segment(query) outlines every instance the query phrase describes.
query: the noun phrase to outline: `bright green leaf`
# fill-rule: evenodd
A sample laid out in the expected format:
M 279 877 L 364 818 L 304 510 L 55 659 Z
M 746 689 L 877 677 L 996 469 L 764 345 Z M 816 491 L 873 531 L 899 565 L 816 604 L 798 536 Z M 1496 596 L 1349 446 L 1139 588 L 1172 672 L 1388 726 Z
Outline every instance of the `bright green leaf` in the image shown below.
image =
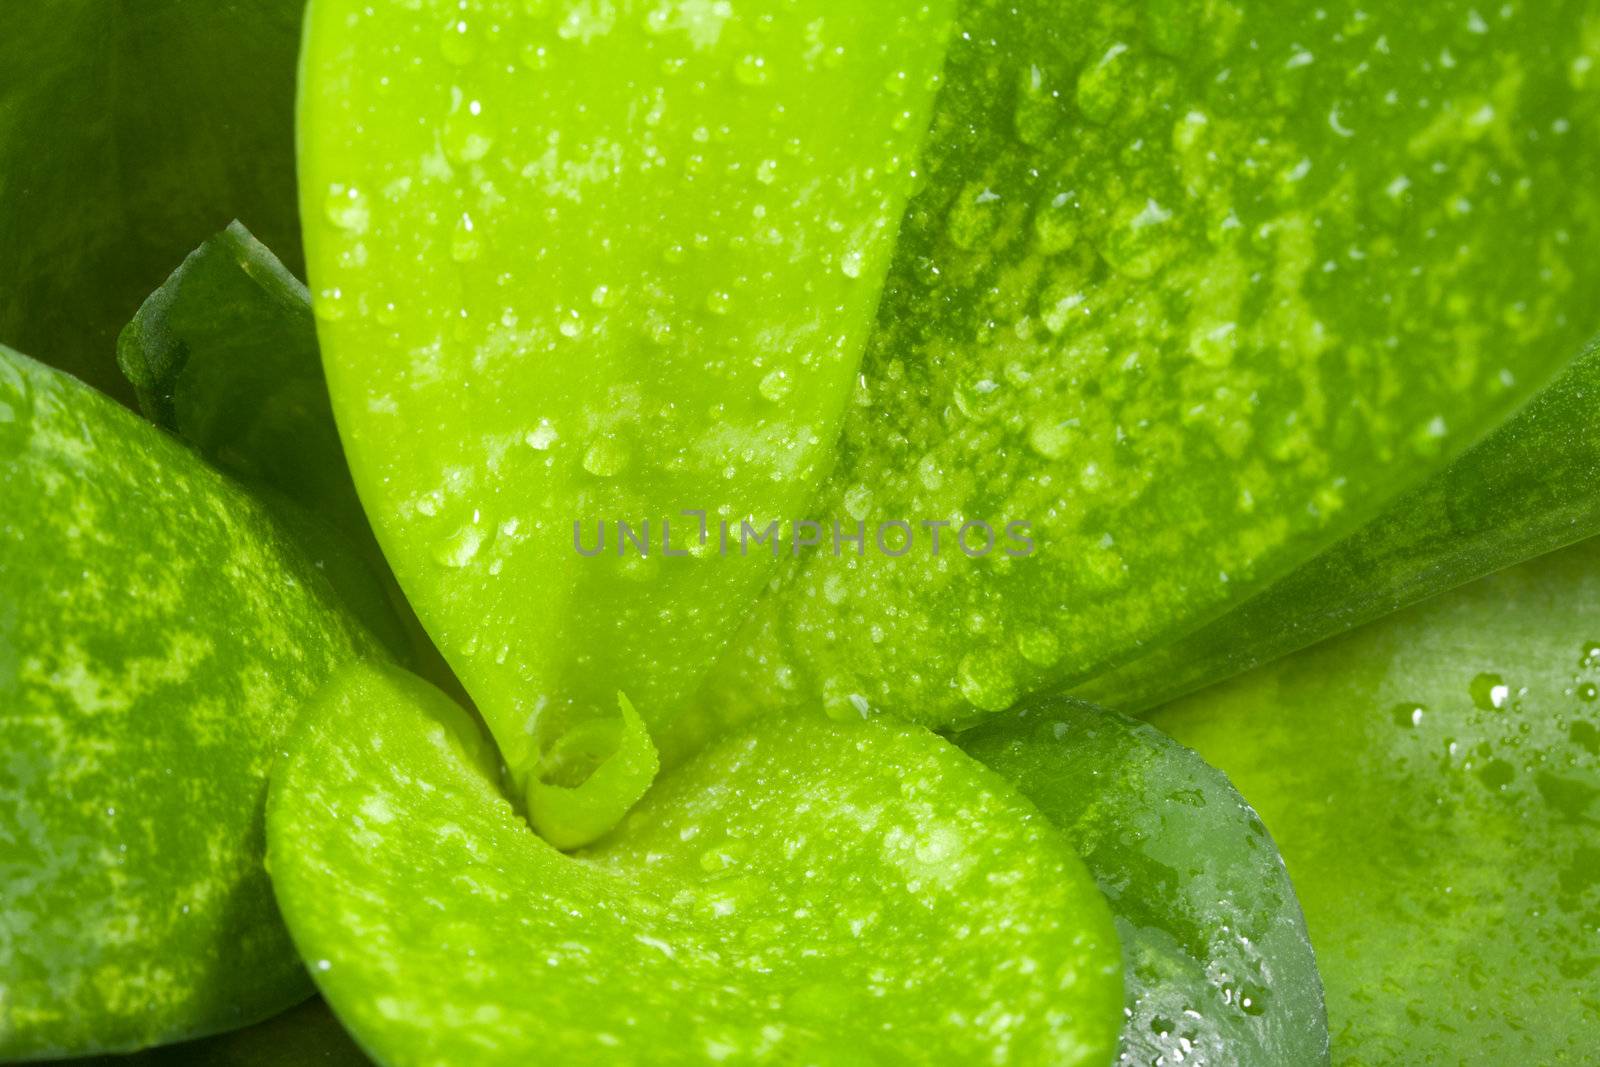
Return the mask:
M 580 857 L 565 856 L 533 833 L 499 792 L 486 740 L 457 707 L 410 675 L 364 668 L 346 673 L 302 720 L 271 790 L 268 838 L 274 885 L 295 939 L 325 996 L 357 1039 L 388 1067 L 444 1063 L 476 1065 L 751 1062 L 890 1065 L 927 1060 L 967 1064 L 1106 1064 L 1122 1020 L 1122 991 L 1113 919 L 1088 873 L 1045 818 L 992 775 L 932 733 L 882 720 L 840 725 L 816 715 L 765 721 L 671 771 L 611 837 Z
M 1600 345 L 1594 345 L 1523 410 L 1437 476 L 1395 502 L 1379 519 L 1274 584 L 1270 589 L 1194 633 L 1091 682 L 1080 694 L 1133 712 L 1146 709 L 1383 616 L 1497 570 L 1600 534 Z
M 1298 889 L 1326 985 L 1335 1061 L 1342 1064 L 1587 1062 L 1600 1016 L 1595 986 L 1600 964 L 1600 726 L 1600 542 L 1589 542 L 1491 577 L 1170 706 L 1155 721 L 1226 770 L 1271 828 Z
M 1326 1063 L 1328 1043 L 1321 985 L 1299 905 L 1274 844 L 1259 819 L 1220 772 L 1152 727 L 1090 705 L 1061 700 L 1041 703 L 957 736 L 962 749 L 1009 780 L 1062 830 L 1108 897 L 1123 943 L 1128 1004 L 1119 1063 L 1128 1064 L 1194 1063 L 1264 1067 Z
M 297 267 L 299 242 L 294 187 L 292 100 L 303 0 L 243 0 L 226 4 L 171 0 L 53 0 L 39 4 L 11 5 L 0 40 L 0 284 L 0 341 L 32 353 L 123 399 L 132 397 L 114 362 L 114 339 L 140 303 L 192 248 L 238 216 Z
M 926 185 L 910 206 L 834 472 L 812 510 L 824 519 L 948 521 L 937 560 L 926 528 L 906 556 L 812 553 L 747 625 L 712 692 L 735 715 L 756 701 L 884 711 L 942 725 L 1000 710 L 1029 692 L 1065 687 L 1195 628 L 1336 543 L 1498 424 L 1578 353 L 1600 323 L 1600 194 L 1584 177 L 1600 171 L 1600 12 L 1577 1 L 1499 6 L 1452 0 L 1412 4 L 1055 0 L 972 2 L 964 5 L 925 159 Z M 986 521 L 998 542 L 983 558 L 967 558 L 956 541 L 959 526 Z M 1033 555 L 1012 559 L 1006 523 L 1030 521 Z M 973 526 L 967 546 L 981 552 L 987 536 Z
M 358 487 L 402 587 L 486 717 L 521 789 L 536 762 L 535 733 L 555 736 L 611 709 L 623 689 L 654 732 L 697 708 L 691 698 L 713 659 L 774 566 L 775 544 L 738 550 L 743 519 L 758 529 L 793 516 L 827 468 L 907 194 L 948 30 L 947 2 L 826 0 L 753 7 L 606 5 L 554 8 L 491 0 L 464 12 L 451 0 L 375 8 L 355 0 L 316 0 L 310 13 L 301 111 L 303 208 L 312 284 L 330 389 Z M 619 522 L 648 527 L 649 555 L 618 557 Z M 588 559 L 576 546 L 595 544 L 606 525 L 605 552 Z M 730 523 L 735 547 L 724 553 L 719 523 Z
M 0 1060 L 133 1048 L 250 1023 L 305 997 L 309 985 L 278 918 L 261 860 L 263 798 L 275 746 L 304 700 L 340 665 L 372 649 L 315 568 L 292 549 L 264 510 L 177 442 L 71 378 L 0 347 L 0 887 Z

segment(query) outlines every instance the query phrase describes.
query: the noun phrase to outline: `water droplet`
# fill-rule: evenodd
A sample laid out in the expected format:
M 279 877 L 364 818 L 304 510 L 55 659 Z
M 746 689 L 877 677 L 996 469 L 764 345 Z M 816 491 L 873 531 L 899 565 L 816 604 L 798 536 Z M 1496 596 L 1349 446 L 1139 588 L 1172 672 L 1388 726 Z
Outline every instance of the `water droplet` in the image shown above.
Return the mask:
M 1042 457 L 1052 460 L 1059 460 L 1068 454 L 1079 425 L 1075 419 L 1062 420 L 1047 418 L 1034 423 L 1030 429 L 1028 438 L 1030 447 Z
M 615 477 L 627 469 L 631 459 L 630 451 L 625 444 L 610 436 L 602 436 L 595 439 L 590 445 L 583 458 L 582 465 L 585 470 L 597 477 Z
M 453 260 L 459 263 L 465 263 L 476 259 L 481 250 L 481 241 L 471 216 L 464 212 L 458 220 L 453 232 L 451 242 L 451 255 Z
M 1420 726 L 1426 711 L 1425 707 L 1416 703 L 1402 702 L 1392 709 L 1392 718 L 1396 725 L 1409 728 Z
M 765 58 L 759 55 L 751 54 L 743 57 L 737 64 L 734 71 L 735 77 L 741 84 L 751 87 L 756 87 L 766 84 L 769 79 L 769 72 Z
M 865 484 L 856 484 L 846 491 L 843 497 L 843 504 L 847 514 L 853 519 L 860 521 L 865 521 L 870 513 L 873 499 L 873 492 Z
M 476 557 L 483 541 L 483 533 L 478 527 L 469 524 L 463 526 L 453 534 L 440 541 L 435 547 L 434 558 L 441 565 L 456 568 L 466 567 Z
M 1080 233 L 1081 204 L 1069 193 L 1058 193 L 1039 206 L 1034 219 L 1033 228 L 1039 251 L 1046 255 L 1055 255 L 1068 250 L 1076 244 Z
M 946 217 L 946 230 L 948 238 L 958 247 L 971 252 L 994 235 L 999 223 L 996 207 L 1001 198 L 986 185 L 978 181 L 967 184 L 953 203 Z
M 710 292 L 706 299 L 706 307 L 712 313 L 720 315 L 726 314 L 730 311 L 732 304 L 731 295 L 725 291 L 718 290 Z
M 539 425 L 524 436 L 524 440 L 527 445 L 535 450 L 542 451 L 548 450 L 558 439 L 558 433 L 548 421 L 542 421 Z
M 972 704 L 982 710 L 996 712 L 1004 710 L 1017 700 L 1018 692 L 1016 681 L 1012 674 L 1009 658 L 997 650 L 969 652 L 958 664 L 957 683 L 964 697 Z
M 1054 631 L 1041 627 L 1024 630 L 1018 635 L 1016 643 L 1020 654 L 1030 663 L 1040 667 L 1048 667 L 1054 665 L 1060 659 L 1060 642 Z
M 366 233 L 370 221 L 370 210 L 364 194 L 357 187 L 334 183 L 329 188 L 324 204 L 324 213 L 329 222 L 338 228 L 356 234 Z
M 844 254 L 840 261 L 840 270 L 847 277 L 852 279 L 859 278 L 862 271 L 864 256 L 860 250 L 852 250 Z
M 1043 146 L 1049 141 L 1062 117 L 1060 97 L 1046 85 L 1043 71 L 1039 66 L 1030 64 L 1027 70 L 1021 71 L 1013 116 L 1013 126 L 1020 141 L 1030 146 Z
M 1497 673 L 1485 672 L 1474 677 L 1469 686 L 1469 692 L 1474 705 L 1483 710 L 1498 710 L 1504 707 L 1509 697 L 1509 688 L 1502 677 Z
M 313 303 L 314 315 L 321 320 L 330 322 L 342 320 L 345 316 L 344 295 L 341 289 L 337 287 L 320 290 Z
M 768 401 L 777 402 L 789 395 L 792 387 L 792 380 L 787 372 L 783 370 L 773 370 L 763 377 L 758 387 L 760 395 Z
M 478 55 L 478 44 L 475 32 L 466 20 L 455 20 L 448 24 L 441 38 L 440 49 L 443 58 L 452 65 L 461 66 L 471 62 Z

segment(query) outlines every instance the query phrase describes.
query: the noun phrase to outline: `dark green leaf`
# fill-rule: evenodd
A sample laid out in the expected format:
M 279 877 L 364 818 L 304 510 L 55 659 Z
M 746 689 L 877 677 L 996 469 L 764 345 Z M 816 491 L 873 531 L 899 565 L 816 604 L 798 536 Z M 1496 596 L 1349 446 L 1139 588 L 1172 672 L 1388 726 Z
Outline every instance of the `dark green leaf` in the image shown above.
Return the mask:
M 958 736 L 957 743 L 970 755 L 1002 774 L 1062 830 L 1109 899 L 1123 943 L 1128 1004 L 1119 1063 L 1128 1065 L 1200 1063 L 1217 1067 L 1279 1067 L 1327 1062 L 1328 1039 L 1321 985 L 1299 905 L 1271 838 L 1256 815 L 1218 770 L 1150 726 L 1083 703 L 1058 700 L 1039 703 Z
M 147 417 L 190 443 L 216 468 L 244 483 L 272 508 L 371 631 L 403 662 L 436 660 L 398 590 L 364 516 L 345 463 L 325 385 L 308 293 L 267 248 L 237 222 L 196 249 L 143 305 L 118 338 L 117 357 Z
M 174 440 L 74 379 L 0 347 L 0 888 L 0 1060 L 135 1048 L 251 1023 L 305 997 L 309 985 L 279 920 L 261 861 L 266 777 L 276 746 L 302 703 L 339 666 L 376 647 L 344 613 L 332 589 L 256 503 Z
M 113 361 L 116 335 L 139 305 L 184 255 L 237 216 L 297 267 L 299 240 L 294 189 L 293 94 L 302 0 L 236 0 L 227 4 L 181 0 L 54 0 L 50 3 L 11 5 L 0 40 L 0 341 L 31 352 L 122 399 L 131 397 Z

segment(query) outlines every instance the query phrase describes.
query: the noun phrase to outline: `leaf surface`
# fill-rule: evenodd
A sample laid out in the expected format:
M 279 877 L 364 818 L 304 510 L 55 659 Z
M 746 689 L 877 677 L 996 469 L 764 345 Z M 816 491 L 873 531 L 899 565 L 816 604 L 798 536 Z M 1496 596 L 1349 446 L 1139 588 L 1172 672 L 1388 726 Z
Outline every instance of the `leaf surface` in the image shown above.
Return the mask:
M 1011 782 L 1062 831 L 1109 899 L 1124 949 L 1127 1010 L 1118 1063 L 1128 1065 L 1193 1062 L 1258 1067 L 1327 1063 L 1328 1037 L 1321 985 L 1301 910 L 1273 841 L 1255 813 L 1219 770 L 1148 725 L 1074 700 L 1040 701 L 956 737 L 961 749 Z
M 242 0 L 227 4 L 198 4 L 182 0 L 55 0 L 11 9 L 0 43 L 0 219 L 0 340 L 58 367 L 131 404 L 133 396 L 114 363 L 117 332 L 178 261 L 233 218 L 240 218 L 298 269 L 300 263 L 293 148 L 293 93 L 303 0 Z
M 1195 632 L 1088 684 L 1081 695 L 1133 712 L 1145 710 L 1503 568 L 1600 534 L 1600 346 L 1593 345 L 1517 415 L 1425 484 L 1402 496 L 1379 518 L 1253 598 Z
M 454 2 L 427 0 L 415 10 L 320 0 L 311 7 L 301 108 L 302 190 L 312 287 L 333 403 L 363 501 L 403 588 L 487 719 L 520 787 L 557 739 L 629 696 L 661 744 L 666 723 L 700 714 L 694 691 L 770 571 L 787 523 L 826 470 L 893 244 L 949 30 L 947 2 L 816 0 L 759 11 L 713 4 L 538 6 L 495 0 L 461 11 Z M 648 550 L 621 553 L 621 521 Z M 740 540 L 746 520 L 765 543 Z
M 1123 1005 L 1116 934 L 1103 896 L 1056 830 L 1003 782 L 933 734 L 889 721 L 839 725 L 818 716 L 769 720 L 708 750 L 667 775 L 609 838 L 578 857 L 562 854 L 534 834 L 498 791 L 488 743 L 457 707 L 410 675 L 361 667 L 344 675 L 302 722 L 274 784 L 269 810 L 269 856 L 276 891 L 296 940 L 325 996 L 358 1040 L 386 1067 L 440 1063 L 525 1064 L 764 1062 L 890 1065 L 941 1057 L 941 1063 L 1104 1064 L 1113 1053 Z
M 0 749 L 0 976 L 0 1058 L 28 1058 L 136 1048 L 253 1022 L 306 996 L 307 980 L 277 914 L 261 859 L 267 772 L 278 743 L 301 704 L 336 668 L 376 648 L 264 510 L 180 444 L 74 379 L 0 347 Z
M 737 639 L 709 695 L 736 716 L 758 702 L 904 715 L 937 726 L 1001 711 L 1028 693 L 1066 688 L 1194 630 L 1347 537 L 1503 421 L 1570 361 L 1600 325 L 1600 264 L 1585 251 L 1600 234 L 1600 197 L 1576 176 L 1600 171 L 1600 20 L 1581 2 L 1486 8 L 1469 0 L 1393 5 L 1155 0 L 1140 4 L 991 2 L 964 3 L 922 167 L 928 178 L 909 208 L 835 469 L 811 510 L 827 521 L 913 524 L 917 546 L 903 555 L 814 552 L 798 562 Z M 1031 555 L 1006 533 L 1010 522 L 1030 522 Z M 934 557 L 930 522 L 948 522 Z
M 1273 831 L 1300 895 L 1326 984 L 1335 1061 L 1342 1064 L 1413 1062 L 1539 1063 L 1584 1061 L 1600 1011 L 1592 992 L 1600 955 L 1594 932 L 1600 916 L 1600 709 L 1600 542 L 1590 541 L 1488 578 L 1169 706 L 1154 721 L 1227 771 Z

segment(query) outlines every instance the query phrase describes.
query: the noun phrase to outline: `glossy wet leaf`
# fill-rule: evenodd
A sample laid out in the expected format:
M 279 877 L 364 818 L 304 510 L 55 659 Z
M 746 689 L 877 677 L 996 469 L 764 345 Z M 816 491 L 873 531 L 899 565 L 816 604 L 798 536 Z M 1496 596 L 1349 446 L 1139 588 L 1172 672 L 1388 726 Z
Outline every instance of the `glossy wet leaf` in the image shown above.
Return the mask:
M 1600 534 L 1600 347 L 1592 346 L 1526 408 L 1428 482 L 1398 499 L 1379 519 L 1274 584 L 1269 590 L 1189 635 L 1090 683 L 1082 694 L 1129 711 L 1144 710 L 1385 615 L 1486 574 Z
M 924 160 L 927 182 L 909 209 L 835 470 L 811 511 L 847 522 L 948 521 L 937 560 L 926 528 L 906 556 L 820 552 L 806 558 L 747 626 L 713 690 L 737 714 L 757 695 L 950 723 L 1004 708 L 1026 693 L 1073 684 L 1202 623 L 1338 542 L 1495 426 L 1577 354 L 1600 323 L 1600 262 L 1586 251 L 1600 234 L 1600 195 L 1582 178 L 1600 167 L 1600 21 L 1586 3 L 1420 4 L 992 1 L 964 4 Z M 1033 555 L 1013 559 L 1006 524 L 1030 521 Z
M 183 257 L 234 218 L 240 218 L 297 268 L 300 260 L 294 182 L 293 91 L 303 0 L 246 0 L 225 5 L 185 0 L 55 0 L 47 4 L 11 6 L 0 41 L 0 266 L 0 341 L 31 353 L 130 403 L 133 397 L 115 364 L 115 339 L 137 307 Z
M 262 508 L 170 437 L 64 374 L 0 348 L 0 887 L 0 1059 L 139 1047 L 253 1022 L 305 997 L 309 985 L 280 922 L 261 862 L 263 801 L 274 748 L 304 700 L 340 665 L 372 649 L 313 566 L 294 549 Z
M 359 1041 L 388 1067 L 437 1063 L 522 1064 L 765 1062 L 887 1065 L 923 1060 L 933 1048 L 949 1063 L 1102 1064 L 1110 1060 L 1121 1021 L 1122 989 L 1113 919 L 1087 871 L 1047 820 L 994 776 L 933 734 L 885 721 L 838 726 L 817 715 L 763 722 L 669 773 L 611 838 L 578 857 L 562 854 L 533 834 L 497 790 L 485 739 L 451 703 L 408 675 L 363 669 L 348 673 L 305 718 L 274 781 L 269 810 L 269 855 L 275 887 L 296 940 L 325 996 Z
M 303 206 L 312 286 L 330 387 L 357 484 L 402 586 L 483 712 L 521 785 L 535 762 L 533 733 L 574 728 L 627 693 L 653 731 L 697 707 L 690 699 L 710 663 L 774 564 L 772 542 L 722 553 L 720 524 L 730 523 L 735 547 L 746 519 L 757 534 L 793 515 L 827 467 L 905 200 L 948 29 L 948 0 L 814 0 L 788 5 L 527 5 L 518 0 L 371 7 L 353 0 L 317 0 L 309 21 L 301 113 Z M 651 548 L 618 558 L 622 521 Z
M 1593 994 L 1600 962 L 1600 711 L 1600 542 L 1591 541 L 1488 578 L 1169 706 L 1154 720 L 1225 770 L 1270 826 L 1299 892 L 1326 986 L 1336 1063 L 1584 1063 L 1600 1011 Z
M 1128 1011 L 1118 1062 L 1127 1066 L 1174 1063 L 1276 1067 L 1327 1062 L 1328 1039 L 1321 986 L 1301 910 L 1277 850 L 1258 817 L 1221 772 L 1150 726 L 1077 701 L 1040 701 L 956 737 L 960 748 L 1010 781 L 1061 830 L 1108 897 L 1124 948 Z
M 363 622 L 402 661 L 426 660 L 428 652 L 405 605 L 367 523 L 345 463 L 324 380 L 308 291 L 270 251 L 237 222 L 198 246 L 144 303 L 118 337 L 117 358 L 147 418 L 187 441 L 213 466 L 243 483 L 270 506 Z

